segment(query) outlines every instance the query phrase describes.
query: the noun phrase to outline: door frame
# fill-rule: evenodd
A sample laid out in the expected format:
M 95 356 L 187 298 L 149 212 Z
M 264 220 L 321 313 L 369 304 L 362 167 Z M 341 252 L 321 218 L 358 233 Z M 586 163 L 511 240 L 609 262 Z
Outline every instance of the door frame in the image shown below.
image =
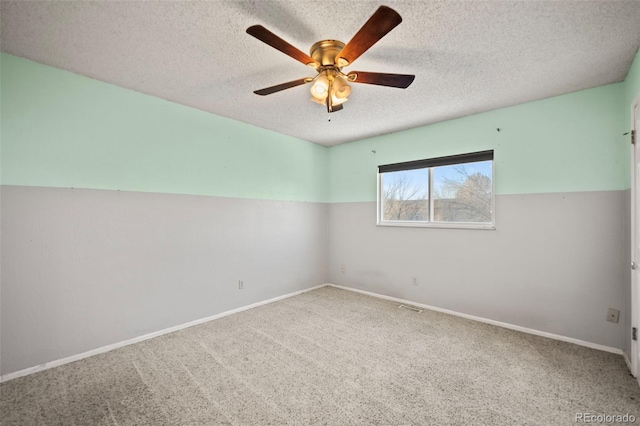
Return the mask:
M 640 242 L 637 241 L 636 228 L 640 227 L 640 209 L 636 207 L 636 202 L 640 201 L 640 188 L 638 184 L 640 180 L 640 176 L 635 176 L 638 172 L 636 165 L 640 162 L 640 143 L 638 140 L 638 128 L 635 115 L 638 114 L 638 121 L 640 121 L 640 92 L 631 104 L 630 111 L 631 131 L 635 132 L 636 137 L 635 144 L 631 144 L 631 201 L 630 205 L 631 213 L 631 260 L 632 264 L 640 265 L 640 250 L 636 250 Z M 640 318 L 640 271 L 631 268 L 631 327 L 639 328 Z M 625 331 L 625 339 L 630 339 L 631 343 L 630 364 L 631 373 L 637 378 L 640 385 L 640 344 L 638 340 L 634 341 L 631 337 L 631 330 L 630 328 Z

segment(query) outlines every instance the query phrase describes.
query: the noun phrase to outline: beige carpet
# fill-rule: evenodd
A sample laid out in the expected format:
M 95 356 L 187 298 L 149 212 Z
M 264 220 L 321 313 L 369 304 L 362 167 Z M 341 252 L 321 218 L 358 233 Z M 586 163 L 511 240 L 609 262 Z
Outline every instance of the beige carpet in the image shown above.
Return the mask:
M 640 423 L 640 389 L 620 356 L 429 311 L 418 313 L 400 309 L 397 303 L 327 287 L 9 382 L 0 385 L 0 424 L 5 425 L 338 425 L 432 425 L 459 424 L 488 425 L 518 424 L 547 425 L 574 424 L 576 413 L 612 414 L 633 414 Z

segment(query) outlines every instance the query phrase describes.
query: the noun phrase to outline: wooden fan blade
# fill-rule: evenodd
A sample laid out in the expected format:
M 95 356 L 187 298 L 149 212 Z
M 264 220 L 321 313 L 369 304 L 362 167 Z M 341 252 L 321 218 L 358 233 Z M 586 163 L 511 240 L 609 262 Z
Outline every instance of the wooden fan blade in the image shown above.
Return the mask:
M 402 19 L 396 11 L 386 6 L 380 6 L 377 10 L 354 36 L 345 46 L 335 58 L 342 58 L 351 64 L 362 54 L 394 28 L 402 22 Z M 346 66 L 346 64 L 339 64 L 339 66 Z
M 314 64 L 315 66 L 319 66 L 318 62 L 276 35 L 260 25 L 255 25 L 247 28 L 246 32 L 263 42 L 282 52 L 296 60 L 306 65 L 310 64 Z
M 395 74 L 379 73 L 371 72 L 353 71 L 348 73 L 349 78 L 348 80 L 353 82 L 385 86 L 399 88 L 407 88 L 414 81 L 415 75 Z
M 291 88 L 307 83 L 309 80 L 306 78 L 296 80 L 269 87 L 254 91 L 255 94 L 263 96 L 275 93 L 284 90 Z

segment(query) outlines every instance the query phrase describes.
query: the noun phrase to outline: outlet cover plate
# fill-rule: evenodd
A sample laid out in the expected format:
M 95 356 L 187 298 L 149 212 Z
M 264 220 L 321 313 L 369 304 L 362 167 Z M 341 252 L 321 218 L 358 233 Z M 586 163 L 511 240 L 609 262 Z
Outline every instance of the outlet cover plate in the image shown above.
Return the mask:
M 607 321 L 615 323 L 618 323 L 619 321 L 619 315 L 620 311 L 612 308 L 609 308 L 607 312 Z

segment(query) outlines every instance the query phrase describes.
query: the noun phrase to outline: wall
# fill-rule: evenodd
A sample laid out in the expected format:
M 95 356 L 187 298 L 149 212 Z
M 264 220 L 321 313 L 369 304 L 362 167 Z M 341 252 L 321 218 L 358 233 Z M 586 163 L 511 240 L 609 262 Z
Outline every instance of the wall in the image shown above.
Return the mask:
M 148 96 L 8 55 L 1 54 L 2 71 L 2 185 L 9 185 L 86 188 L 265 199 L 323 202 L 328 200 L 325 181 L 327 148 L 321 146 Z
M 626 319 L 625 296 L 627 283 L 629 171 L 628 128 L 628 100 L 640 85 L 640 63 L 637 57 L 625 82 L 334 147 L 329 149 L 4 54 L 0 56 L 1 124 L 0 261 L 0 371 L 2 375 L 325 282 L 337 283 L 614 347 L 624 347 L 625 325 L 604 322 L 607 307 L 619 308 Z M 376 165 L 494 148 L 496 154 L 496 231 L 385 228 L 375 226 Z M 245 290 L 236 289 L 239 278 L 245 281 Z M 419 286 L 410 285 L 412 276 L 419 276 Z
M 640 50 L 636 55 L 624 81 L 624 99 L 625 115 L 628 125 L 631 123 L 631 112 L 630 107 L 636 98 L 640 93 Z M 625 198 L 626 205 L 624 210 L 625 238 L 625 244 L 627 249 L 623 255 L 626 261 L 631 261 L 631 196 L 630 190 Z M 630 330 L 632 326 L 631 307 L 631 272 L 630 268 L 625 268 L 625 280 L 630 284 L 625 287 L 625 314 L 624 318 L 625 330 Z M 624 170 L 627 187 L 630 187 L 631 178 L 630 167 L 632 155 L 630 145 L 626 144 L 624 145 L 619 155 L 626 160 L 629 167 Z M 629 358 L 631 358 L 631 341 L 627 338 L 623 349 Z
M 624 325 L 605 321 L 607 307 L 624 310 L 625 273 L 623 217 L 628 184 L 624 171 L 628 163 L 620 154 L 629 141 L 623 134 L 628 128 L 623 102 L 624 85 L 619 83 L 334 147 L 329 152 L 330 192 L 331 196 L 329 249 L 331 282 L 477 316 L 618 348 L 623 348 Z M 484 150 L 495 149 L 496 230 L 429 229 L 376 227 L 376 165 Z M 420 278 L 418 287 L 411 284 L 412 276 Z
M 0 371 L 3 375 L 327 282 L 327 148 L 285 136 L 4 54 L 0 57 L 1 111 L 1 225 L 2 243 L 0 317 L 1 346 Z M 245 288 L 238 290 L 238 280 L 244 280 Z
M 624 82 L 625 88 L 625 104 L 627 108 L 627 113 L 632 102 L 640 92 L 640 49 L 636 54 L 634 59 L 628 72 Z

